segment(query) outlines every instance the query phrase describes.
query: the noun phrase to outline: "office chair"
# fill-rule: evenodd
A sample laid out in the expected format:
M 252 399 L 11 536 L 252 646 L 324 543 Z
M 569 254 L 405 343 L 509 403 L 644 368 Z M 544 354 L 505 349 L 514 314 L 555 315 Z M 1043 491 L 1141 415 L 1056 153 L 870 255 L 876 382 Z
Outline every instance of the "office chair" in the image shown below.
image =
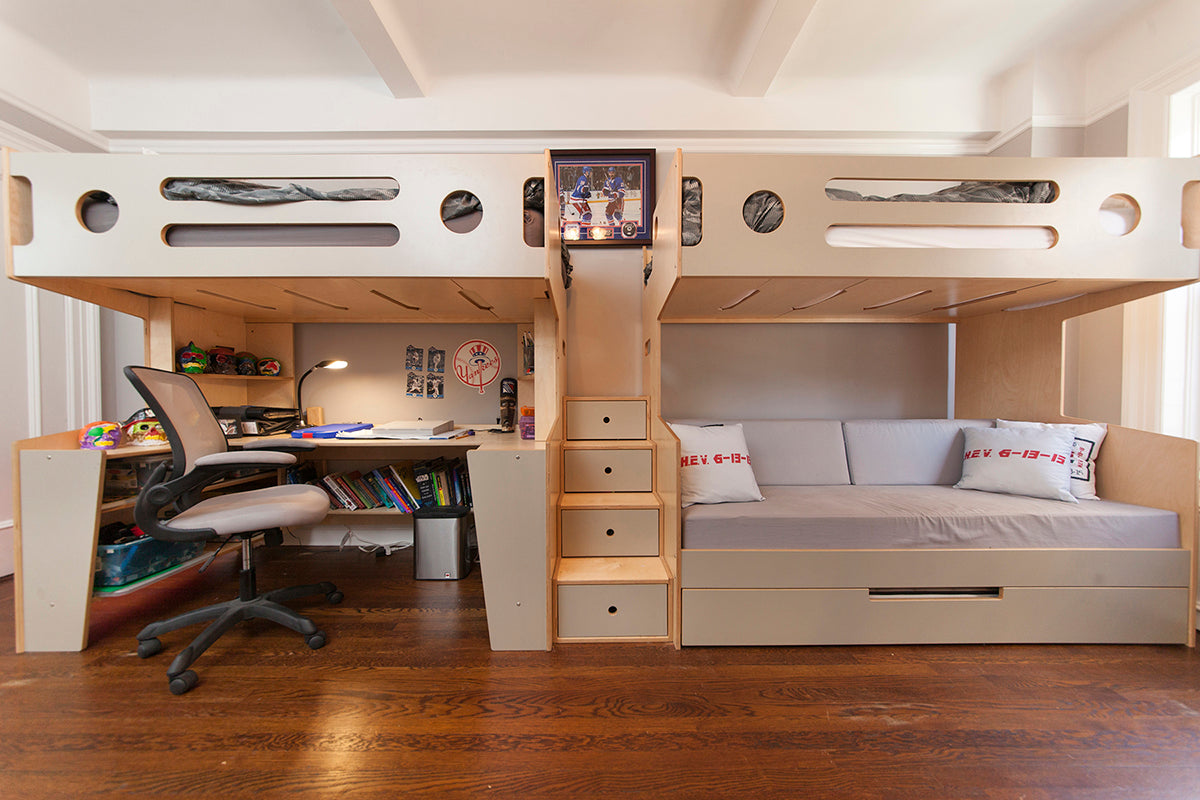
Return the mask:
M 144 532 L 157 539 L 176 542 L 238 537 L 241 543 L 240 592 L 236 599 L 188 612 L 149 625 L 137 634 L 139 657 L 148 658 L 163 650 L 158 636 L 200 622 L 212 622 L 172 661 L 167 673 L 170 692 L 183 695 L 197 684 L 198 678 L 190 666 L 218 638 L 242 620 L 256 618 L 268 619 L 302 634 L 309 648 L 317 649 L 325 645 L 326 635 L 309 619 L 280 604 L 287 600 L 322 593 L 331 604 L 344 598 L 332 583 L 326 582 L 257 593 L 252 538 L 259 533 L 279 534 L 279 527 L 316 525 L 329 511 L 329 498 L 322 489 L 309 485 L 283 485 L 202 497 L 204 488 L 238 470 L 286 467 L 296 462 L 296 456 L 281 450 L 279 440 L 254 442 L 239 451 L 229 451 L 221 427 L 195 381 L 187 375 L 140 366 L 126 366 L 123 372 L 155 414 L 171 445 L 171 458 L 156 467 L 135 501 L 134 520 Z M 295 450 L 311 449 L 316 443 L 297 439 L 282 443 L 282 447 Z

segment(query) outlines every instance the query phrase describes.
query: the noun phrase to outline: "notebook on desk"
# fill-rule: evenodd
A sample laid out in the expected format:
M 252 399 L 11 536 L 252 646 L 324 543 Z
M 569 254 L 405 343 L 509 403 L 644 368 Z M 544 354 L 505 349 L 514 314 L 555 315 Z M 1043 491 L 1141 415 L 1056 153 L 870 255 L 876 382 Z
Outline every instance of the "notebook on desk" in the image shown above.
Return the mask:
M 344 432 L 370 430 L 373 424 L 367 423 L 335 423 L 298 429 L 291 432 L 292 438 L 334 438 L 340 433 Z
M 383 438 L 408 439 L 450 438 L 456 433 L 453 420 L 418 420 L 393 421 L 361 430 L 342 431 L 337 434 L 338 438 Z

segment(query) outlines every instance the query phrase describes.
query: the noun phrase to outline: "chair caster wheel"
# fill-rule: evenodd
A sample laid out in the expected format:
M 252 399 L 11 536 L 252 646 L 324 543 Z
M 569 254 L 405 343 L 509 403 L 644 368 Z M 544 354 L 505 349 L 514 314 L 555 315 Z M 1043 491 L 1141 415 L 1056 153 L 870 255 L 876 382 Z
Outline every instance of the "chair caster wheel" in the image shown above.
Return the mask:
M 344 598 L 342 591 L 334 590 L 326 595 L 327 601 L 331 604 L 340 604 Z
M 325 633 L 319 630 L 305 637 L 305 640 L 310 649 L 316 650 L 322 648 L 326 643 L 326 638 Z
M 151 657 L 162 651 L 163 647 L 161 641 L 157 638 L 139 641 L 137 649 L 138 656 L 143 659 Z
M 177 695 L 181 695 L 189 691 L 197 685 L 198 681 L 198 674 L 193 670 L 186 670 L 185 672 L 173 677 L 169 677 L 169 688 L 172 694 Z

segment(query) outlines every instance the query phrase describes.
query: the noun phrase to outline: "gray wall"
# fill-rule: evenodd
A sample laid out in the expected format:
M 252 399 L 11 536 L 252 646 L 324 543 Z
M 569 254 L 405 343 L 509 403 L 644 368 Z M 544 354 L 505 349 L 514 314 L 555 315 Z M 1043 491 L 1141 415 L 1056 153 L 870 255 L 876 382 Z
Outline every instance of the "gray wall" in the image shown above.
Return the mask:
M 499 378 L 519 376 L 516 326 L 509 324 L 302 324 L 294 326 L 297 373 L 324 359 L 344 358 L 351 363 L 345 371 L 315 371 L 303 386 L 303 404 L 324 407 L 326 423 L 366 421 L 378 424 L 394 420 L 451 419 L 457 423 L 494 425 L 499 413 Z M 468 387 L 456 378 L 450 363 L 459 345 L 478 337 L 498 348 L 502 362 L 500 377 L 480 394 L 478 389 Z M 406 348 L 410 344 L 423 349 L 426 363 L 430 346 L 445 350 L 444 399 L 406 397 Z M 425 369 L 417 374 L 430 374 Z
M 1128 155 L 1129 106 L 1123 106 L 1086 127 L 1084 133 L 1084 155 L 1099 157 L 1122 157 Z
M 802 324 L 671 324 L 663 326 L 663 409 L 665 418 L 754 419 L 793 418 L 942 418 L 948 416 L 949 352 L 949 326 L 941 324 Z

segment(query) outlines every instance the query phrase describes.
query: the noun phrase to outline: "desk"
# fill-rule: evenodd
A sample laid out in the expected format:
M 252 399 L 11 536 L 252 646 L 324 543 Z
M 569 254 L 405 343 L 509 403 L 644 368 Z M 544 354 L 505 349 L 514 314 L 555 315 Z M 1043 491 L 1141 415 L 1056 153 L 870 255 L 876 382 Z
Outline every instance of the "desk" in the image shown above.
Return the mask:
M 14 443 L 16 651 L 78 651 L 87 647 L 89 614 L 99 528 L 103 516 L 131 512 L 132 502 L 103 503 L 104 465 L 110 460 L 169 453 L 169 446 L 123 447 L 108 451 L 80 450 L 76 431 L 24 440 Z M 380 462 L 466 454 L 472 483 L 477 532 L 491 647 L 496 650 L 549 650 L 550 572 L 545 444 L 509 434 L 478 433 L 473 436 L 445 440 L 317 439 L 318 448 L 302 457 L 331 460 L 378 457 Z M 352 587 L 346 593 L 352 603 Z

